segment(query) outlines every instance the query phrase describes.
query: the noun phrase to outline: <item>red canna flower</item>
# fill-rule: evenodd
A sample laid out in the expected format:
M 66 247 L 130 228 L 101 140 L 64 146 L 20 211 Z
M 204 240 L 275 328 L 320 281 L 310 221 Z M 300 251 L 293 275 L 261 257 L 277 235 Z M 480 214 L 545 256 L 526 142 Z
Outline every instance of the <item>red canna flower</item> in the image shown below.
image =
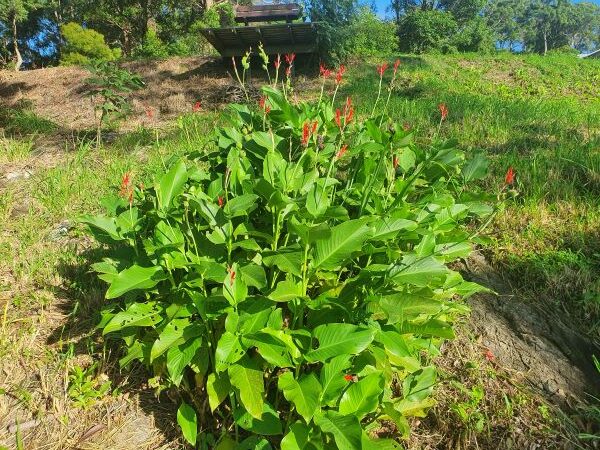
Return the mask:
M 292 65 L 293 61 L 295 60 L 296 54 L 294 53 L 289 53 L 285 55 L 285 59 L 287 64 L 290 65 Z
M 398 169 L 397 168 L 399 164 L 399 160 L 397 156 L 395 154 L 393 157 L 393 165 L 394 169 Z
M 345 143 L 336 154 L 336 158 L 338 159 L 342 158 L 347 151 L 348 147 L 347 143 L 346 145 Z
M 219 207 L 223 207 L 224 203 L 223 197 L 219 196 L 218 197 L 218 203 Z
M 346 70 L 345 66 L 342 63 L 338 69 L 337 73 L 336 74 L 336 83 L 338 86 L 341 82 L 344 74 Z
M 377 66 L 377 72 L 379 73 L 380 77 L 384 77 L 383 76 L 389 65 L 387 64 L 389 63 L 382 63 L 381 65 Z
M 291 65 L 287 67 L 285 73 L 287 77 L 290 77 L 291 73 Z
M 146 116 L 149 118 L 153 118 L 154 114 L 154 112 L 152 108 L 148 107 L 146 110 Z
M 193 105 L 193 112 L 197 112 L 200 111 L 201 107 L 201 103 L 202 102 L 198 101 Z
M 308 146 L 308 142 L 310 137 L 310 130 L 308 122 L 305 122 L 303 126 L 302 139 L 301 141 L 303 146 Z
M 444 121 L 446 118 L 448 114 L 448 109 L 446 104 L 445 103 L 441 103 L 438 105 L 438 109 L 440 112 L 441 116 L 441 120 Z
M 132 180 L 131 172 L 127 172 L 123 175 L 119 195 L 124 198 L 128 200 L 129 204 L 132 205 L 133 201 L 134 191 Z
M 320 67 L 320 76 L 322 76 L 324 78 L 329 78 L 331 74 L 331 70 L 326 68 L 321 62 Z
M 511 185 L 514 183 L 515 173 L 512 167 L 509 167 L 505 176 L 505 181 L 506 185 Z
M 398 68 L 401 62 L 399 59 L 397 59 L 394 64 L 394 75 L 396 75 Z
M 281 64 L 281 58 L 279 53 L 274 61 L 274 66 L 276 70 L 278 70 Z
M 318 126 L 318 122 L 315 120 L 312 124 L 311 134 L 314 134 L 316 131 Z
M 340 129 L 342 128 L 341 119 L 341 112 L 339 108 L 337 108 L 336 111 L 335 120 L 336 124 Z
M 260 108 L 261 109 L 265 109 L 266 100 L 266 96 L 261 96 L 258 103 Z
M 352 375 L 348 374 L 347 374 L 343 376 L 346 381 L 352 381 L 354 377 Z

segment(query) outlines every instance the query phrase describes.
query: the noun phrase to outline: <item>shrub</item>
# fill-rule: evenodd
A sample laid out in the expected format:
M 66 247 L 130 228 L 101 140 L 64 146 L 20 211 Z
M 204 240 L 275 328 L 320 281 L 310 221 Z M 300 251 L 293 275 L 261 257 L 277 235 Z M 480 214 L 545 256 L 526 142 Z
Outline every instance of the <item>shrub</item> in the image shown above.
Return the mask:
M 275 88 L 265 87 L 258 108 L 232 104 L 226 125 L 216 130 L 210 145 L 184 159 L 171 159 L 168 171 L 150 188 L 136 187 L 131 174 L 124 175 L 119 196 L 106 201 L 107 215 L 83 218 L 98 241 L 105 244 L 109 256 L 91 266 L 109 284 L 101 326 L 104 335 L 121 339 L 126 349 L 121 364 L 139 361 L 152 370 L 160 390 L 178 386 L 181 402 L 177 418 L 187 442 L 205 448 L 232 448 L 243 440 L 242 448 L 327 448 L 356 449 L 395 444 L 389 439 L 375 439 L 371 434 L 382 420 L 392 421 L 403 435 L 408 432 L 408 416 L 421 416 L 435 402 L 429 397 L 436 382 L 436 370 L 431 361 L 443 339 L 453 337 L 452 321 L 467 308 L 458 300 L 481 289 L 447 267 L 450 262 L 468 255 L 479 231 L 462 228 L 459 223 L 486 217 L 492 210 L 466 185 L 486 173 L 486 162 L 480 155 L 468 161 L 453 141 L 422 147 L 414 143 L 412 134 L 385 114 L 386 103 L 376 103 L 376 114 L 357 122 L 350 99 L 340 109 L 328 101 L 294 104 Z
M 163 58 L 169 56 L 170 53 L 167 45 L 161 41 L 157 34 L 156 30 L 150 28 L 147 31 L 144 39 L 142 43 L 135 51 L 135 56 L 141 58 Z
M 482 18 L 477 18 L 467 22 L 465 26 L 460 29 L 451 39 L 451 45 L 461 52 L 471 52 L 490 53 L 495 50 L 495 38 L 490 29 Z
M 121 57 L 121 52 L 119 48 L 112 49 L 105 43 L 103 35 L 95 30 L 87 29 L 76 23 L 71 22 L 60 26 L 61 35 L 64 41 L 61 51 L 60 65 L 83 65 L 88 64 L 94 61 L 113 61 Z
M 398 42 L 397 31 L 395 23 L 391 21 L 381 20 L 369 7 L 363 7 L 353 19 L 347 30 L 347 53 L 356 56 L 365 56 L 388 55 L 394 54 L 398 49 Z
M 142 87 L 144 83 L 139 76 L 119 67 L 112 63 L 102 62 L 98 62 L 87 67 L 93 75 L 85 80 L 88 87 L 88 95 L 93 99 L 97 123 L 97 147 L 101 142 L 101 133 L 103 125 L 109 120 L 119 119 L 125 117 L 130 111 L 131 107 L 128 95 L 133 91 Z
M 437 51 L 446 53 L 456 51 L 456 47 L 452 43 L 452 39 L 457 31 L 458 26 L 451 13 L 437 10 L 425 10 L 415 9 L 403 17 L 399 25 L 399 46 L 401 51 L 413 53 L 421 53 L 431 51 Z

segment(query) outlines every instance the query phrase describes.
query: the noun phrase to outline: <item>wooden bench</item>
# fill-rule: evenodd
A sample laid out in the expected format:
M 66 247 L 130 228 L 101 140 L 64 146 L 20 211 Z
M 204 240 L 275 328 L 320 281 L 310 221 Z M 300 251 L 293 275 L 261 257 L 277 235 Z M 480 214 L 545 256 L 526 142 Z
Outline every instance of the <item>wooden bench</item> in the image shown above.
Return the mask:
M 301 9 L 299 4 L 295 3 L 291 3 L 287 4 L 278 4 L 266 5 L 246 6 L 238 5 L 235 9 L 235 21 L 238 23 L 243 23 L 247 26 L 251 22 L 265 22 L 285 20 L 288 24 L 301 17 Z

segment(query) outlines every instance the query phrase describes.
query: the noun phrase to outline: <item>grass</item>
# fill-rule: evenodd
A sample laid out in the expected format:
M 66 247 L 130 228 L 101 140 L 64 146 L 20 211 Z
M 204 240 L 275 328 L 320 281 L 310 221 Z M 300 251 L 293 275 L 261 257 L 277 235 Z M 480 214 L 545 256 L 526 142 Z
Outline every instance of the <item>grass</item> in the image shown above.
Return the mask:
M 439 131 L 439 138 L 457 138 L 463 147 L 476 151 L 483 151 L 491 158 L 491 176 L 486 183 L 492 193 L 501 186 L 507 167 L 515 167 L 519 197 L 498 216 L 492 227 L 493 244 L 487 250 L 497 267 L 514 279 L 522 294 L 534 299 L 545 298 L 575 317 L 593 337 L 600 337 L 600 233 L 597 225 L 600 214 L 600 103 L 596 87 L 600 81 L 600 62 L 561 55 L 542 57 L 535 55 L 519 57 L 501 54 L 493 56 L 478 55 L 403 57 L 397 91 L 393 93 L 389 107 L 400 123 L 407 122 L 426 140 L 437 136 L 439 121 L 438 103 L 446 103 L 450 112 Z M 347 87 L 341 96 L 350 95 L 360 109 L 372 104 L 368 88 L 377 82 L 378 76 L 373 68 L 360 64 L 351 66 Z
M 120 374 L 111 355 L 112 349 L 93 332 L 102 302 L 103 285 L 87 272 L 88 258 L 99 252 L 75 224 L 78 215 L 100 211 L 100 198 L 116 193 L 123 173 L 132 171 L 134 182 L 149 185 L 171 156 L 202 149 L 219 116 L 211 113 L 185 115 L 167 129 L 158 131 L 140 127 L 99 150 L 85 140 L 64 146 L 49 165 L 36 150 L 45 137 L 57 132 L 58 126 L 34 114 L 31 104 L 0 112 L 0 126 L 6 133 L 0 140 L 0 366 L 12 377 L 0 380 L 0 423 L 38 419 L 45 421 L 44 430 L 32 429 L 19 431 L 27 448 L 67 448 L 105 417 L 104 407 L 116 411 L 111 419 L 122 435 L 103 434 L 104 448 L 175 448 L 164 438 L 178 435 L 173 428 L 173 410 L 156 404 L 149 388 L 139 398 L 149 397 L 163 437 L 152 433 L 139 435 L 139 429 L 152 429 L 138 424 L 139 411 L 121 397 L 99 391 L 108 373 L 113 386 L 134 392 L 135 374 Z M 499 190 L 508 166 L 516 168 L 518 197 L 497 217 L 490 229 L 492 239 L 486 250 L 496 267 L 510 278 L 520 294 L 534 301 L 546 300 L 580 322 L 590 336 L 600 337 L 600 201 L 600 103 L 595 90 L 600 81 L 600 61 L 581 61 L 566 56 L 536 57 L 462 55 L 444 56 L 403 57 L 398 88 L 392 95 L 389 107 L 398 122 L 410 124 L 424 143 L 432 139 L 457 138 L 465 149 L 484 152 L 491 158 L 491 176 L 486 182 L 491 192 Z M 438 407 L 416 433 L 412 444 L 426 448 L 427 430 L 435 430 L 437 442 L 444 445 L 486 443 L 482 448 L 493 448 L 495 435 L 525 430 L 550 443 L 560 428 L 553 409 L 516 387 L 484 358 L 476 344 L 467 338 L 451 349 Z M 373 108 L 372 87 L 378 80 L 373 61 L 351 64 L 338 98 L 341 102 L 350 95 L 360 112 Z M 68 378 L 79 370 L 87 371 L 82 383 L 93 387 L 84 398 L 100 406 L 81 410 L 68 395 L 78 389 Z M 14 167 L 29 167 L 32 177 L 4 181 L 2 175 Z M 440 126 L 437 105 L 443 101 L 450 108 L 447 120 Z M 14 445 L 14 438 L 0 428 L 0 445 Z M 464 417 L 464 410 L 478 417 L 473 421 Z

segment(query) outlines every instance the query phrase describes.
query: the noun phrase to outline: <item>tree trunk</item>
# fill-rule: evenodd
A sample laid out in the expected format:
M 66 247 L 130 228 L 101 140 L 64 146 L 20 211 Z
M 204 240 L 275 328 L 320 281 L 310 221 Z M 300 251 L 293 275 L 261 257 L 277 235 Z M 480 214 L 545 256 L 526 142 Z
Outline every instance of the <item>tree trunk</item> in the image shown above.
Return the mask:
M 12 18 L 13 34 L 13 41 L 15 56 L 16 58 L 15 71 L 19 71 L 21 66 L 22 66 L 23 60 L 18 46 L 17 25 L 16 14 L 13 14 Z
M 543 32 L 544 44 L 544 53 L 542 54 L 546 55 L 548 50 L 547 33 L 546 31 Z

